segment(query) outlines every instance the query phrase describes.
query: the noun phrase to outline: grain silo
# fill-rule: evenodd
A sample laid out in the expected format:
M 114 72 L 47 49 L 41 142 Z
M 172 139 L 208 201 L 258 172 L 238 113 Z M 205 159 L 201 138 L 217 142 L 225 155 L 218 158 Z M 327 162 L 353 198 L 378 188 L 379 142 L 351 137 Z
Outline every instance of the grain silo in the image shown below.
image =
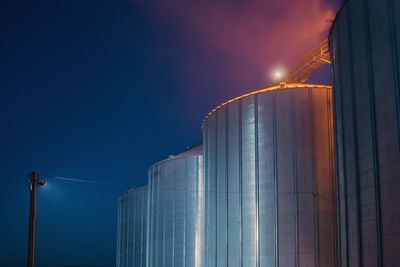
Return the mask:
M 400 0 L 350 0 L 345 3 L 335 19 L 330 35 L 330 46 L 333 65 L 333 91 L 337 178 L 338 190 L 338 222 L 340 235 L 338 241 L 340 266 L 400 266 L 400 167 L 399 150 L 400 125 L 399 74 Z
M 147 207 L 148 193 L 147 186 L 142 186 L 137 188 L 133 188 L 120 196 L 118 200 L 118 217 L 117 240 L 116 266 L 119 267 L 145 266 L 146 262 L 147 234 Z
M 182 266 L 191 267 L 202 266 L 203 244 L 203 235 L 204 189 L 202 146 L 198 145 L 179 155 L 170 157 L 151 166 L 148 172 L 149 180 L 149 224 L 148 267 L 170 266 L 175 267 Z
M 331 88 L 326 86 L 285 83 L 252 93 L 231 100 L 212 111 L 206 118 L 203 124 L 203 142 L 205 166 L 205 186 L 207 194 L 205 208 L 205 245 L 205 266 L 238 266 L 242 267 L 269 266 L 335 266 L 335 228 L 334 219 L 335 195 L 331 109 Z

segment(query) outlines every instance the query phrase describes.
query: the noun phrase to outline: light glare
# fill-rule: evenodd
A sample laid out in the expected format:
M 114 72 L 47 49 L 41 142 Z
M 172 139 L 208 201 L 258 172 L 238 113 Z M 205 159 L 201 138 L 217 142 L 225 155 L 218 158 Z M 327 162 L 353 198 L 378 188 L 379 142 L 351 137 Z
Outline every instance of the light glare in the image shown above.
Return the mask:
M 272 80 L 276 82 L 281 81 L 283 81 L 285 78 L 285 70 L 282 68 L 276 68 L 276 69 L 272 71 L 271 76 Z

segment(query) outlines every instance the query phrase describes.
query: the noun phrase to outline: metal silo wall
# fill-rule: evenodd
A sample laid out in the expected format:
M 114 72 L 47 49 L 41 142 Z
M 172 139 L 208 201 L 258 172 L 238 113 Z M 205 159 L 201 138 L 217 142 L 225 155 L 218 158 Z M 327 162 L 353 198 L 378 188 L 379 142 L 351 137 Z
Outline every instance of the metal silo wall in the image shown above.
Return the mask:
M 116 253 L 116 267 L 121 267 L 122 265 L 122 251 L 123 247 L 122 236 L 124 230 L 122 228 L 122 218 L 123 202 L 122 200 L 124 195 L 123 193 L 118 199 L 118 206 L 117 225 L 117 243 L 116 248 L 117 246 Z
M 147 216 L 147 195 L 148 193 L 147 186 L 141 186 L 143 187 L 136 188 L 122 194 L 118 200 L 118 217 L 117 240 L 117 257 L 116 266 L 119 267 L 146 266 L 146 246 L 147 241 L 146 237 L 147 229 L 147 224 L 146 220 Z
M 400 0 L 351 0 L 344 5 L 334 22 L 330 36 L 330 43 L 334 86 L 333 91 L 335 136 L 338 195 L 338 214 L 340 266 L 400 266 L 400 171 L 399 148 L 400 124 L 399 75 Z
M 205 226 L 206 237 L 205 266 L 238 266 L 242 267 L 261 266 L 335 266 L 335 186 L 334 179 L 331 101 L 331 88 L 317 88 L 313 87 L 276 90 L 249 95 L 222 106 L 210 114 L 203 124 L 203 145 L 205 161 L 205 185 L 207 193 L 206 201 Z
M 204 225 L 203 221 L 204 207 L 204 200 L 203 155 L 192 155 L 190 156 L 176 157 L 162 161 L 153 165 L 149 170 L 150 203 L 149 222 L 149 229 L 148 266 L 160 267 L 163 266 L 185 266 L 189 267 L 193 266 L 202 266 Z

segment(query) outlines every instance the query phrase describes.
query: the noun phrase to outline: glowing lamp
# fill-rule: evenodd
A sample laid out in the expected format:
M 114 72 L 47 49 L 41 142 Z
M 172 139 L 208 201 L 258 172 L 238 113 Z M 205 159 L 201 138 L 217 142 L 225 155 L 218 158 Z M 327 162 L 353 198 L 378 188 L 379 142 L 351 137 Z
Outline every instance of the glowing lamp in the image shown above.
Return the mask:
M 272 79 L 274 82 L 279 82 L 285 80 L 285 72 L 283 68 L 277 68 L 279 69 L 276 69 L 271 73 Z

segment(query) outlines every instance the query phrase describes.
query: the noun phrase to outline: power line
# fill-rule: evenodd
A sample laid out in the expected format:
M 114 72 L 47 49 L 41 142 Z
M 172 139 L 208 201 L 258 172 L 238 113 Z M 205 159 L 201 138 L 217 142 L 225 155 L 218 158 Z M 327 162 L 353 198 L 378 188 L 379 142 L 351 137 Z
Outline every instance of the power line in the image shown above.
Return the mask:
M 121 186 L 128 187 L 128 185 L 112 183 L 97 180 L 93 180 L 79 179 L 67 177 L 53 176 L 46 176 L 47 179 L 51 179 L 67 181 L 83 183 L 94 184 L 110 185 L 115 186 Z
M 67 177 L 53 176 L 45 176 L 49 179 L 53 179 L 67 181 L 83 183 L 107 185 L 118 186 L 130 187 L 135 189 L 139 187 L 133 187 L 128 185 L 112 183 L 107 182 L 98 180 L 93 180 L 79 179 Z M 185 193 L 186 192 L 206 193 L 227 194 L 238 194 L 241 192 L 233 191 L 217 191 L 211 190 L 185 189 L 179 189 L 175 188 L 162 187 L 154 190 L 156 191 Z M 315 197 L 329 201 L 333 200 L 328 198 L 324 197 L 316 192 L 310 191 L 303 191 L 291 192 L 293 191 L 284 192 L 283 191 L 275 194 L 280 195 L 309 194 Z M 259 195 L 273 195 L 273 192 L 258 192 Z M 245 191 L 240 194 L 254 194 L 255 194 L 255 191 Z

